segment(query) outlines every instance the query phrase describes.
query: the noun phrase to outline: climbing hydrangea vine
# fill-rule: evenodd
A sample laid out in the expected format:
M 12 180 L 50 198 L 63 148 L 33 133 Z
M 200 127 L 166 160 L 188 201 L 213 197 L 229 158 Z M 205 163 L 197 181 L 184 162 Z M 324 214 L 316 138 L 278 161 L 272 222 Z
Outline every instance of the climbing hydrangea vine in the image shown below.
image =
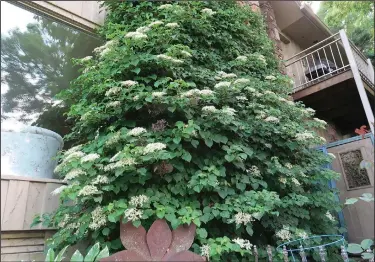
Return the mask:
M 54 214 L 44 215 L 45 223 L 59 229 L 50 242 L 50 246 L 61 247 L 86 240 L 107 245 L 112 253 L 122 248 L 119 236 L 119 220 L 130 221 L 136 226 L 142 225 L 147 229 L 156 218 L 166 219 L 173 228 L 186 223 L 194 223 L 197 227 L 197 235 L 193 247 L 195 252 L 215 260 L 227 261 L 250 257 L 252 246 L 276 245 L 293 238 L 315 234 L 328 234 L 337 232 L 336 223 L 332 216 L 337 210 L 333 192 L 328 188 L 328 181 L 337 177 L 335 173 L 322 167 L 332 159 L 313 148 L 323 141 L 312 129 L 324 127 L 325 123 L 314 118 L 314 111 L 290 100 L 291 80 L 278 72 L 278 62 L 274 55 L 272 42 L 268 39 L 261 15 L 244 6 L 228 1 L 182 1 L 165 4 L 153 2 L 106 1 L 107 15 L 105 24 L 99 31 L 108 43 L 94 50 L 93 56 L 75 61 L 85 68 L 69 89 L 59 94 L 59 99 L 72 101 L 68 117 L 76 122 L 73 131 L 64 138 L 73 141 L 78 145 L 60 154 L 61 162 L 55 170 L 67 184 L 53 193 L 60 194 L 61 205 Z

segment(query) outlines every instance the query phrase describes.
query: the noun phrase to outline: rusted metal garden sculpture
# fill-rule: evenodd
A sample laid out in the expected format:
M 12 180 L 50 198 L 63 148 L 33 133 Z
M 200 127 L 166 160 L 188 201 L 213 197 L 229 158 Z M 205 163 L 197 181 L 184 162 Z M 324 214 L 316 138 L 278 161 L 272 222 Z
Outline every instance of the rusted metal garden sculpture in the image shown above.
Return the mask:
M 191 246 L 194 240 L 196 227 L 192 222 L 190 225 L 183 225 L 172 231 L 170 229 L 165 220 L 158 219 L 152 224 L 148 232 L 141 226 L 137 227 L 133 226 L 132 222 L 124 223 L 121 222 L 120 227 L 120 238 L 123 245 L 126 249 L 106 258 L 99 260 L 102 262 L 125 261 L 205 261 L 205 258 L 188 250 Z

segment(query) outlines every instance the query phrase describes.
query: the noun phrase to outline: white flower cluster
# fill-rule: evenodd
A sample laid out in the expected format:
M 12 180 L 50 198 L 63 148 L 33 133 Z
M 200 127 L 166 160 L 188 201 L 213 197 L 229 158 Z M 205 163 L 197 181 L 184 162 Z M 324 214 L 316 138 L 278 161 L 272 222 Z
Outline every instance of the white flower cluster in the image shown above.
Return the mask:
M 172 5 L 170 4 L 165 4 L 161 5 L 157 8 L 161 10 L 162 9 L 167 9 L 172 7 Z
M 319 138 L 322 143 L 326 143 L 326 139 L 323 137 L 319 137 Z
M 174 28 L 179 27 L 178 23 L 174 23 L 176 22 L 172 23 L 168 23 L 164 26 L 171 28 Z
M 166 148 L 166 145 L 162 143 L 156 142 L 158 143 L 152 143 L 147 145 L 144 149 L 143 155 L 144 154 L 152 153 L 154 152 L 162 150 Z
M 331 158 L 336 159 L 336 156 L 332 153 L 328 153 L 328 154 Z
M 291 169 L 293 168 L 293 165 L 290 163 L 286 163 L 285 166 L 286 168 Z
M 332 214 L 328 211 L 327 211 L 325 215 L 326 215 L 326 216 L 329 220 L 334 221 L 336 220 Z
M 87 185 L 85 186 L 79 191 L 78 196 L 87 196 L 92 195 L 100 193 L 99 192 L 97 188 L 97 187 L 91 185 Z
M 116 132 L 113 136 L 108 139 L 105 143 L 106 146 L 110 146 L 118 143 L 121 139 L 121 134 L 120 132 Z
M 149 25 L 149 27 L 152 27 L 161 25 L 164 23 L 161 21 L 153 21 L 155 22 L 151 22 Z
M 240 246 L 242 249 L 251 250 L 251 249 L 253 245 L 249 242 L 251 241 L 243 239 L 237 238 L 235 239 L 232 240 L 232 241 Z
M 300 186 L 301 184 L 300 183 L 296 178 L 292 178 L 292 182 L 297 186 Z
M 246 62 L 247 61 L 247 57 L 245 56 L 239 56 L 235 59 L 239 61 Z
M 314 114 L 315 112 L 315 110 L 311 108 L 309 108 L 305 109 L 306 112 L 310 114 Z
M 194 89 L 190 90 L 186 92 L 181 95 L 183 97 L 191 97 L 199 95 L 204 96 L 212 96 L 214 93 L 214 91 L 207 89 L 201 90 L 197 89 Z
M 252 221 L 254 221 L 253 217 L 251 215 L 247 213 L 240 212 L 236 214 L 234 220 L 237 225 L 243 224 L 245 225 Z
M 99 53 L 100 56 L 104 56 L 105 55 L 110 51 L 113 46 L 117 44 L 118 43 L 114 40 L 113 40 L 106 42 L 106 44 L 102 46 L 95 48 L 94 51 L 95 53 Z
M 270 149 L 272 148 L 272 145 L 268 143 L 265 143 L 264 146 Z
M 81 158 L 81 163 L 90 162 L 96 161 L 95 160 L 100 158 L 100 155 L 95 153 L 91 153 L 93 154 L 89 154 Z
M 160 54 L 156 56 L 157 58 L 162 60 L 169 61 L 176 64 L 180 64 L 184 62 L 183 60 L 177 59 L 167 55 L 164 54 Z
M 75 169 L 74 169 L 67 173 L 66 176 L 65 176 L 63 181 L 66 182 L 69 180 L 73 179 L 81 175 L 85 175 L 86 173 L 86 172 L 79 168 Z
M 258 58 L 258 59 L 264 63 L 265 64 L 267 64 L 265 57 L 263 55 L 259 55 Z
M 129 204 L 132 205 L 136 207 L 141 207 L 150 200 L 149 199 L 146 195 L 138 195 L 140 196 L 135 196 L 131 197 Z
M 74 152 L 76 152 L 82 149 L 83 145 L 79 145 L 75 146 L 71 148 L 64 153 L 64 156 L 66 156 Z
M 307 139 L 313 139 L 314 137 L 313 133 L 306 131 L 305 132 L 296 134 L 296 136 L 295 136 L 297 141 L 303 141 Z
M 199 93 L 201 96 L 210 96 L 214 95 L 215 92 L 211 90 L 207 89 L 202 89 L 204 90 L 200 90 Z
M 66 189 L 68 187 L 65 185 L 63 185 L 57 188 L 51 192 L 51 195 L 59 195 L 62 191 Z
M 126 38 L 139 39 L 146 39 L 147 37 L 147 35 L 143 33 L 139 32 L 135 31 L 137 32 L 128 32 L 125 36 Z
M 121 102 L 119 101 L 112 101 L 106 104 L 106 108 L 113 107 L 117 107 L 121 105 Z
M 283 229 L 282 229 L 277 232 L 276 231 L 276 236 L 281 239 L 284 240 L 290 240 L 292 236 L 290 230 L 289 232 L 289 227 L 284 226 Z
M 228 107 L 223 107 L 225 108 L 221 109 L 221 112 L 226 115 L 229 116 L 234 116 L 236 112 L 236 110 L 232 108 Z
M 127 209 L 124 213 L 125 218 L 129 221 L 133 221 L 140 220 L 142 218 L 143 212 L 142 210 L 138 210 L 137 208 L 131 208 Z
M 235 85 L 240 84 L 246 84 L 250 82 L 250 80 L 245 78 L 240 78 L 236 80 L 232 83 Z
M 269 116 L 263 121 L 275 123 L 279 123 L 280 121 L 277 117 Z
M 216 106 L 205 106 L 202 108 L 202 112 L 210 114 L 208 113 L 214 113 L 218 111 L 215 107 Z
M 156 98 L 154 97 L 159 98 L 165 95 L 165 92 L 152 92 L 152 97 L 153 97 Z
M 136 127 L 132 129 L 127 133 L 127 135 L 132 136 L 138 136 L 142 134 L 147 132 L 148 131 L 144 128 L 140 127 Z
M 263 119 L 267 116 L 265 112 L 261 110 L 256 110 L 255 113 L 257 114 L 256 118 L 259 119 Z
M 287 102 L 288 100 L 282 97 L 278 97 L 278 100 L 283 102 Z
M 59 222 L 58 227 L 61 228 L 65 227 L 66 223 L 67 224 L 71 217 L 70 218 L 69 214 L 65 214 L 62 220 Z
M 284 177 L 280 177 L 279 180 L 280 183 L 285 184 L 287 183 L 287 179 Z
M 92 58 L 92 56 L 87 56 L 81 59 L 82 62 L 90 61 Z
M 304 231 L 301 231 L 297 233 L 297 236 L 301 238 L 306 239 L 308 238 L 308 234 Z
M 244 96 L 236 96 L 236 100 L 241 101 L 247 101 L 248 99 Z
M 271 75 L 267 76 L 264 78 L 267 80 L 272 80 L 270 81 L 276 80 L 276 77 Z
M 91 215 L 92 217 L 92 221 L 89 226 L 90 229 L 95 230 L 96 230 L 105 225 L 107 221 L 106 218 L 106 216 L 102 208 L 102 207 L 99 206 L 93 210 Z
M 210 16 L 214 15 L 215 14 L 217 13 L 211 9 L 207 8 L 205 8 L 201 10 L 201 12 Z
M 206 259 L 208 260 L 210 256 L 210 249 L 211 249 L 209 245 L 208 244 L 206 245 L 202 245 L 200 249 L 201 249 L 201 256 L 208 258 Z
M 109 162 L 114 162 L 116 159 L 121 153 L 121 152 L 122 151 L 118 152 L 111 158 Z
M 106 90 L 105 96 L 107 96 L 107 97 L 114 94 L 118 94 L 121 90 L 121 88 L 119 87 L 114 87 L 110 88 L 107 92 Z
M 263 92 L 265 93 L 263 94 L 276 95 L 273 91 L 267 90 Z
M 102 175 L 98 175 L 92 182 L 93 185 L 100 184 L 108 184 L 110 182 L 107 176 Z
M 229 74 L 225 72 L 221 71 L 219 73 L 218 71 L 218 76 L 216 77 L 217 79 L 228 78 L 233 78 L 237 77 L 237 75 L 233 73 L 229 73 Z
M 313 119 L 318 123 L 323 125 L 327 125 L 327 122 L 323 120 L 316 118 Z
M 126 159 L 121 159 L 121 160 L 114 163 L 111 163 L 107 165 L 104 167 L 104 171 L 106 172 L 114 170 L 118 168 L 122 168 L 122 167 L 135 165 L 137 164 L 135 160 L 132 158 L 124 158 Z M 113 156 L 111 160 L 114 158 Z
M 124 81 L 123 81 L 119 83 L 123 86 L 130 87 L 138 84 L 138 83 L 137 81 L 128 80 Z
M 138 28 L 137 27 L 136 32 L 141 33 L 145 33 L 149 31 L 150 29 L 151 31 L 151 28 L 147 26 L 143 26 Z
M 183 49 L 180 53 L 186 57 L 192 57 L 191 53 L 188 52 L 184 50 Z
M 226 88 L 230 87 L 231 83 L 232 82 L 228 82 L 224 81 L 225 82 L 220 82 L 215 85 L 214 87 L 218 89 L 222 88 Z

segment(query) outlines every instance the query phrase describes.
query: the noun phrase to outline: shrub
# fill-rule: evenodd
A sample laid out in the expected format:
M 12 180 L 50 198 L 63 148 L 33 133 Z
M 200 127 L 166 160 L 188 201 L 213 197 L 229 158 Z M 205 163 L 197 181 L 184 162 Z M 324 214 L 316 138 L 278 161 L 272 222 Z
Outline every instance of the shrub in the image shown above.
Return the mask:
M 113 252 L 122 248 L 119 236 L 119 220 L 132 221 L 135 226 L 142 224 L 147 229 L 156 218 L 164 218 L 175 228 L 184 223 L 193 223 L 198 227 L 193 250 L 219 260 L 249 258 L 251 245 L 279 244 L 291 238 L 314 234 L 337 233 L 336 221 L 332 215 L 338 208 L 332 191 L 328 187 L 328 181 L 337 177 L 336 173 L 321 167 L 330 162 L 330 158 L 312 147 L 323 142 L 311 129 L 324 127 L 324 121 L 313 119 L 314 111 L 287 99 L 292 87 L 291 79 L 278 73 L 278 62 L 274 55 L 272 43 L 267 36 L 261 15 L 230 1 L 196 2 L 182 1 L 177 3 L 105 1 L 109 13 L 100 32 L 109 42 L 95 50 L 95 56 L 75 61 L 84 65 L 86 69 L 59 98 L 74 102 L 67 116 L 77 122 L 66 139 L 77 141 L 77 146 L 61 154 L 61 162 L 55 170 L 69 183 L 54 193 L 60 193 L 61 205 L 48 221 L 48 225 L 60 228 L 51 241 L 51 246 L 61 247 L 84 240 L 103 243 Z

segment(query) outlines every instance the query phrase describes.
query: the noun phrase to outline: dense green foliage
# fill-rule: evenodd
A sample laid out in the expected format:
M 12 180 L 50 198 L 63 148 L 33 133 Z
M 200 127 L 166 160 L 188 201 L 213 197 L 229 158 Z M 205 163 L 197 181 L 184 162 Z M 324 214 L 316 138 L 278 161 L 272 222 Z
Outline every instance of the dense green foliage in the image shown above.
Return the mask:
M 353 42 L 363 53 L 374 61 L 374 1 L 322 1 L 317 14 L 328 26 L 333 32 L 337 32 L 341 29 L 345 29 L 348 36 Z
M 61 247 L 83 240 L 105 244 L 113 252 L 122 248 L 119 238 L 119 220 L 132 221 L 137 226 L 141 224 L 147 229 L 156 218 L 165 218 L 173 228 L 185 223 L 195 223 L 198 227 L 194 247 L 195 252 L 210 256 L 212 260 L 237 261 L 242 257 L 249 262 L 250 253 L 248 240 L 259 247 L 269 244 L 276 245 L 288 240 L 314 234 L 337 233 L 337 223 L 332 215 L 339 209 L 327 181 L 337 177 L 335 172 L 322 168 L 331 158 L 314 149 L 313 145 L 322 143 L 322 139 L 310 130 L 323 127 L 324 121 L 313 118 L 314 111 L 287 99 L 292 87 L 291 79 L 277 72 L 278 62 L 274 56 L 272 44 L 268 38 L 260 15 L 233 2 L 182 2 L 164 5 L 154 2 L 131 3 L 130 2 L 105 2 L 109 12 L 101 34 L 110 42 L 94 51 L 97 55 L 77 61 L 87 68 L 59 98 L 73 102 L 68 115 L 76 124 L 67 138 L 79 141 L 79 145 L 61 154 L 62 161 L 56 170 L 68 182 L 68 186 L 58 189 L 54 193 L 61 193 L 62 204 L 55 214 L 44 216 L 46 223 L 59 228 L 49 245 Z

